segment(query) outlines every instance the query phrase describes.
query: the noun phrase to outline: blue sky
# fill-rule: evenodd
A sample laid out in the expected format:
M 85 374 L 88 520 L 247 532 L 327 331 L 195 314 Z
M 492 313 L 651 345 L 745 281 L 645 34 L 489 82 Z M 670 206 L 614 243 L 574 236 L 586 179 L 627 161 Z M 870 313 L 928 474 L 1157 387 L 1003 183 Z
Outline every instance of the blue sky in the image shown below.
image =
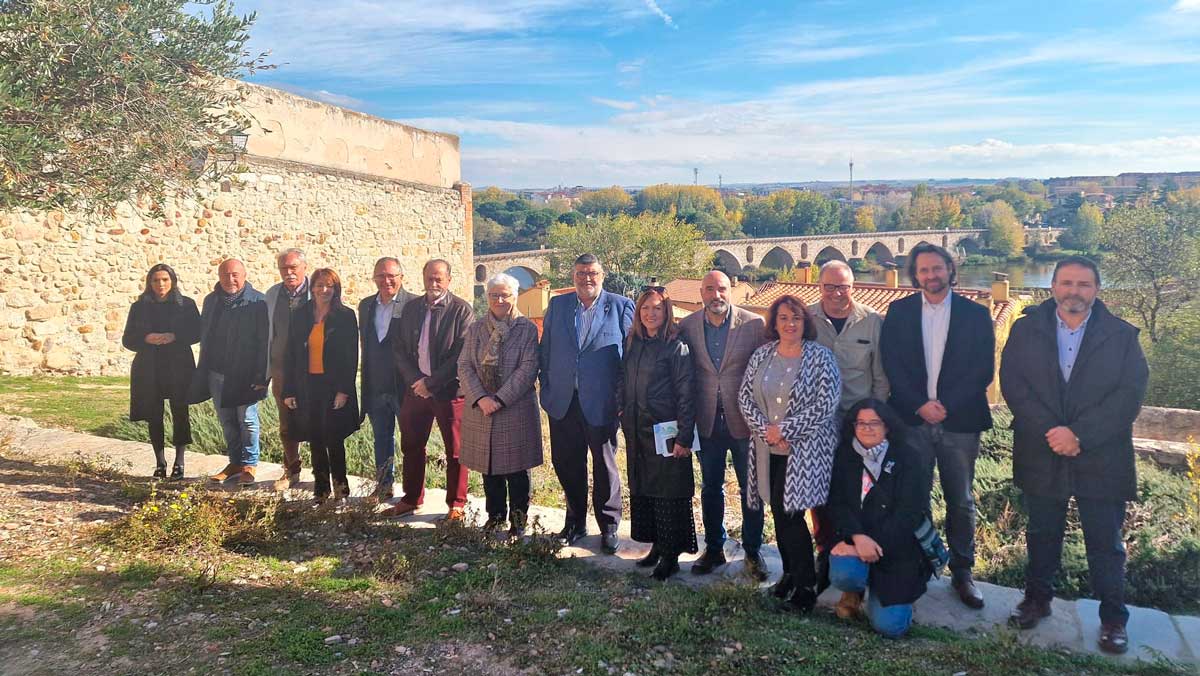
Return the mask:
M 464 179 L 478 186 L 532 187 L 690 182 L 696 166 L 703 184 L 787 181 L 844 180 L 852 155 L 857 179 L 1050 176 L 1148 171 L 1200 170 L 1200 0 L 928 2 L 653 0 L 444 0 L 235 0 L 238 11 L 259 13 L 251 44 L 281 66 L 253 80 L 407 124 L 461 135 Z

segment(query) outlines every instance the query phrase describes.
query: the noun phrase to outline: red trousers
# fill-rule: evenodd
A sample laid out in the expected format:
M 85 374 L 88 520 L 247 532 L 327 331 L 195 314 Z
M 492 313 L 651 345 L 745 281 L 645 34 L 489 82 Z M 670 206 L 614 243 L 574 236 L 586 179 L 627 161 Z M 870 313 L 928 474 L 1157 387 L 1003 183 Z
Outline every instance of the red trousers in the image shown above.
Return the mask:
M 468 482 L 468 470 L 459 463 L 460 439 L 460 427 L 464 403 L 461 397 L 448 401 L 422 398 L 409 391 L 404 394 L 399 413 L 399 421 L 401 437 L 403 502 L 417 507 L 423 503 L 427 453 L 426 447 L 435 419 L 441 432 L 446 452 L 446 494 L 448 508 L 465 507 Z

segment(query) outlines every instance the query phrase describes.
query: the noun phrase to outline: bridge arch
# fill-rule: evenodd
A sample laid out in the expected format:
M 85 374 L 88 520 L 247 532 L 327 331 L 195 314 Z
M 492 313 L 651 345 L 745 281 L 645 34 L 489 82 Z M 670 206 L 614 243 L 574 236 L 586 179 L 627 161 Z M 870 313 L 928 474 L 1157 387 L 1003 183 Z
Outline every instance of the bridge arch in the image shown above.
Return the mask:
M 965 254 L 969 255 L 978 253 L 984 248 L 980 241 L 970 237 L 965 237 L 958 241 L 958 246 Z
M 487 266 L 483 264 L 480 264 L 475 267 L 474 277 L 477 284 L 483 284 L 489 275 L 488 274 Z
M 826 247 L 817 253 L 814 263 L 818 266 L 831 260 L 839 260 L 847 263 L 847 258 L 840 249 L 831 245 Z
M 891 250 L 881 241 L 877 241 L 864 253 L 864 258 L 872 258 L 878 263 L 895 262 L 895 256 Z
M 514 277 L 518 281 L 521 291 L 532 287 L 540 277 L 540 273 L 532 268 L 521 265 L 518 265 L 507 268 L 504 272 Z
M 746 248 L 746 252 L 745 256 L 747 265 L 748 265 L 754 262 L 754 249 L 753 245 L 748 245 Z
M 796 262 L 790 253 L 784 248 L 780 246 L 776 246 L 769 251 L 762 258 L 760 262 L 760 267 L 765 267 L 782 270 L 794 267 Z
M 808 243 L 802 243 L 801 248 L 801 259 L 807 261 L 809 260 L 809 247 Z
M 899 237 L 898 240 L 896 254 L 903 254 L 905 251 L 905 237 Z
M 714 253 L 715 267 L 723 270 L 730 276 L 740 274 L 742 270 L 742 266 L 735 255 L 724 249 L 719 249 Z

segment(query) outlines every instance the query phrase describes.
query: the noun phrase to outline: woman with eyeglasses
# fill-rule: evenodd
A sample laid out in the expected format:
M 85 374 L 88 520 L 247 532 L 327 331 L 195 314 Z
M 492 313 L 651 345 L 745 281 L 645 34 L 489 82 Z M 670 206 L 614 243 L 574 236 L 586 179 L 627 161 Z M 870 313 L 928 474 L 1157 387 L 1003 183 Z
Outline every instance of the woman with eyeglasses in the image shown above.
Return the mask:
M 852 406 L 845 416 L 842 440 L 835 460 L 829 502 L 837 544 L 832 548 L 830 560 L 831 584 L 843 592 L 835 610 L 838 617 L 851 620 L 862 612 L 863 598 L 867 594 L 866 613 L 875 631 L 888 638 L 899 638 L 908 632 L 912 621 L 912 605 L 924 592 L 932 570 L 914 533 L 929 513 L 929 485 L 925 468 L 918 455 L 904 443 L 901 433 L 906 427 L 892 409 L 880 400 L 868 398 Z
M 136 353 L 131 368 L 130 401 L 130 419 L 134 421 L 148 420 L 150 438 L 156 462 L 153 478 L 166 478 L 164 400 L 169 401 L 173 424 L 172 441 L 175 452 L 170 478 L 177 481 L 183 478 L 186 447 L 192 441 L 188 405 L 188 391 L 196 368 L 191 346 L 200 340 L 200 317 L 195 301 L 181 294 L 176 273 L 170 266 L 160 263 L 152 267 L 147 274 L 144 291 L 131 306 L 122 340 L 124 347 Z
M 315 480 L 314 497 L 319 504 L 328 500 L 332 493 L 339 502 L 349 496 L 344 440 L 358 429 L 360 422 L 355 384 L 357 375 L 359 338 L 357 322 L 353 310 L 344 306 L 341 299 L 342 289 L 340 278 L 332 269 L 324 268 L 315 271 L 309 279 L 313 298 L 295 311 L 289 333 L 283 388 L 285 410 L 280 414 L 292 415 L 288 430 L 295 440 L 309 442 Z
M 692 365 L 687 345 L 680 338 L 670 299 L 662 287 L 646 287 L 637 300 L 627 348 L 623 357 L 622 426 L 626 444 L 632 540 L 651 544 L 650 552 L 636 563 L 642 567 L 653 567 L 654 579 L 665 580 L 679 571 L 678 558 L 681 553 L 694 553 L 698 551 L 693 510 L 694 479 L 691 455 L 695 432 L 692 380 Z M 673 437 L 655 441 L 655 424 L 676 422 L 677 432 Z
M 537 327 L 519 311 L 516 305 L 519 283 L 514 277 L 501 272 L 486 281 L 487 315 L 468 326 L 457 364 L 459 380 L 465 397 L 461 427 L 460 463 L 482 474 L 487 515 L 484 530 L 499 531 L 506 526 L 509 537 L 521 537 L 525 534 L 531 487 L 530 469 L 543 463 L 543 451 L 540 416 L 534 387 L 539 367 Z
M 816 577 L 812 537 L 804 517 L 806 510 L 826 504 L 834 455 L 838 440 L 836 417 L 841 391 L 840 371 L 833 352 L 816 342 L 816 324 L 804 303 L 794 296 L 784 295 L 769 307 L 765 336 L 771 341 L 758 348 L 749 360 L 739 393 L 738 403 L 752 434 L 752 460 L 748 464 L 747 505 L 758 510 L 765 503 L 770 503 L 784 575 L 772 589 L 774 595 L 799 612 L 810 613 L 816 603 Z

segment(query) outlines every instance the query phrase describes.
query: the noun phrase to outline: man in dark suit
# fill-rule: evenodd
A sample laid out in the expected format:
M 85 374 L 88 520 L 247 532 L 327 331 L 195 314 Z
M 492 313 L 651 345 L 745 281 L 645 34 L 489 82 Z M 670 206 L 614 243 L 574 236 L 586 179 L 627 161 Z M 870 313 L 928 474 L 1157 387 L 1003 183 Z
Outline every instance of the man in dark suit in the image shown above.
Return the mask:
M 1147 387 L 1148 369 L 1135 327 L 1112 315 L 1097 297 L 1101 279 L 1094 261 L 1074 256 L 1057 263 L 1052 283 L 1053 298 L 1042 303 L 1014 324 L 1001 361 L 1001 389 L 1014 417 L 1014 481 L 1021 490 L 1028 515 L 1027 546 L 1028 556 L 1025 595 L 1009 621 L 1021 630 L 1031 628 L 1050 613 L 1054 579 L 1059 569 L 1069 499 L 1074 496 L 1085 541 L 1091 588 L 1100 601 L 1100 649 L 1112 653 L 1125 653 L 1128 648 L 1126 625 L 1129 615 L 1124 603 L 1124 567 L 1126 558 L 1122 531 L 1127 501 L 1138 499 L 1132 429 Z
M 602 536 L 601 546 L 606 553 L 615 553 L 618 545 L 617 529 L 621 514 L 621 485 L 616 461 L 617 397 L 623 350 L 635 307 L 630 299 L 602 290 L 604 271 L 594 255 L 585 253 L 576 259 L 572 270 L 576 292 L 552 298 L 545 315 L 540 348 L 540 402 L 550 419 L 552 465 L 567 497 L 566 522 L 560 537 L 569 546 L 586 536 L 587 488 L 587 462 L 589 450 L 593 460 L 593 508 Z
M 474 316 L 471 305 L 450 292 L 451 266 L 446 260 L 434 259 L 426 263 L 422 270 L 425 292 L 423 298 L 406 303 L 399 319 L 393 354 L 403 394 L 400 410 L 403 496 L 401 500 L 382 513 L 388 516 L 400 516 L 413 512 L 423 502 L 427 443 L 435 419 L 444 441 L 447 469 L 446 498 L 448 507 L 447 520 L 460 522 L 465 516 L 468 471 L 459 463 L 460 427 L 464 402 L 457 375 L 457 361 L 463 345 L 466 331 Z
M 404 307 L 416 296 L 402 288 L 403 276 L 398 259 L 391 257 L 379 258 L 374 267 L 373 280 L 379 292 L 360 300 L 358 311 L 362 359 L 361 394 L 361 417 L 370 417 L 373 433 L 377 483 L 374 496 L 384 501 L 393 497 L 395 445 L 395 429 L 401 402 L 398 374 L 393 353 L 395 337 L 399 332 L 397 323 Z
M 972 488 L 981 432 L 993 426 L 986 391 L 994 376 L 995 342 L 992 319 L 987 308 L 951 291 L 957 273 L 952 257 L 943 247 L 923 243 L 911 249 L 908 262 L 909 280 L 922 291 L 890 304 L 881 333 L 883 366 L 891 388 L 889 403 L 912 428 L 908 439 L 930 470 L 937 467 L 946 504 L 946 528 L 951 557 L 952 584 L 964 604 L 975 609 L 983 608 L 984 599 L 971 578 L 974 561 L 975 506 Z
M 696 418 L 700 439 L 699 458 L 702 476 L 701 503 L 706 546 L 703 554 L 692 567 L 693 574 L 707 574 L 726 562 L 724 551 L 726 532 L 723 522 L 725 502 L 725 481 L 727 456 L 731 459 L 742 496 L 742 542 L 745 569 L 755 580 L 765 580 L 768 571 L 760 553 L 764 515 L 762 509 L 751 509 L 745 501 L 750 432 L 737 403 L 738 392 L 750 357 L 765 341 L 763 317 L 730 303 L 731 280 L 723 271 L 713 269 L 702 278 L 701 295 L 704 305 L 680 322 L 680 336 L 688 343 L 693 360 Z

